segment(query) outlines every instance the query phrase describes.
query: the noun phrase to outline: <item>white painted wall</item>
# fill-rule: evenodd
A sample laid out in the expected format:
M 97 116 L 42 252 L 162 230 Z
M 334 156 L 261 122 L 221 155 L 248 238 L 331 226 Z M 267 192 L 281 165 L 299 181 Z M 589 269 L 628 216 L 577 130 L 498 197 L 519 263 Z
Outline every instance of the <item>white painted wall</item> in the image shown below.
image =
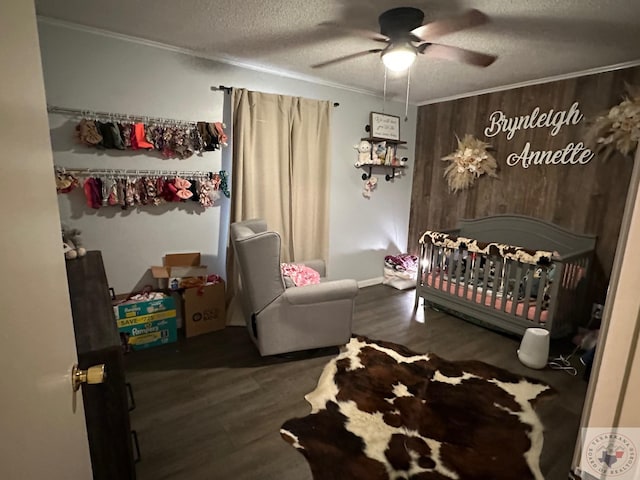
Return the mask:
M 410 106 L 408 122 L 401 122 L 402 137 L 409 142 L 404 153 L 410 160 L 406 175 L 388 184 L 380 174 L 377 189 L 369 201 L 362 196 L 361 170 L 354 167 L 356 153 L 353 147 L 365 133 L 370 111 L 383 111 L 382 99 L 374 96 L 224 64 L 149 45 L 58 24 L 44 19 L 39 24 L 47 102 L 56 106 L 192 120 L 218 121 L 223 115 L 223 93 L 211 91 L 210 86 L 226 85 L 273 93 L 327 100 L 341 103 L 333 112 L 330 239 L 329 277 L 365 280 L 381 277 L 384 254 L 404 251 L 407 241 L 417 108 Z M 218 206 L 201 213 L 175 208 L 152 207 L 124 212 L 108 209 L 92 211 L 84 205 L 80 191 L 59 198 L 62 221 L 82 230 L 84 243 L 90 249 L 102 250 L 109 281 L 117 292 L 127 292 L 149 281 L 147 270 L 150 265 L 160 263 L 164 252 L 201 251 L 211 271 L 224 276 L 229 200 L 222 200 Z M 222 167 L 229 170 L 231 165 L 217 152 L 186 160 L 166 160 L 141 154 L 100 153 L 74 144 L 71 138 L 74 126 L 66 117 L 50 115 L 55 164 L 69 167 L 218 170 Z M 404 117 L 404 104 L 387 102 L 386 112 Z

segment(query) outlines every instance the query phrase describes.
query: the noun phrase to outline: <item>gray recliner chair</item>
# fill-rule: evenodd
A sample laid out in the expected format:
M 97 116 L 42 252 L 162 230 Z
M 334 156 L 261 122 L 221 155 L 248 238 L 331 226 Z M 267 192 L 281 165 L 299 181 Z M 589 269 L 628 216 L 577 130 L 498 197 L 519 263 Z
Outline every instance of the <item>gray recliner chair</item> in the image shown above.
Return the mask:
M 286 287 L 280 266 L 280 255 L 281 239 L 278 233 L 268 230 L 265 220 L 254 219 L 230 224 L 230 235 L 240 276 L 239 296 L 250 336 L 263 356 L 345 344 L 350 338 L 355 299 L 358 292 L 356 280 L 323 281 L 316 285 Z M 322 259 L 308 262 L 300 262 L 319 272 L 321 277 L 325 277 L 325 265 Z

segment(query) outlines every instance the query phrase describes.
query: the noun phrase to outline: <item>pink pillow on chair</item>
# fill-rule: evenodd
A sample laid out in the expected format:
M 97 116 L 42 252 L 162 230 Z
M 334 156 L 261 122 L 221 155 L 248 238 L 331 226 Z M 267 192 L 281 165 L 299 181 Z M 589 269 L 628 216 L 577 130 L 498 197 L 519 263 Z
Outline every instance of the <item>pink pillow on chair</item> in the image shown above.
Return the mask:
M 316 284 L 320 284 L 320 277 L 319 273 L 311 268 L 301 264 L 287 263 L 281 263 L 281 271 L 287 285 L 287 279 L 290 279 L 294 286 L 303 286 Z

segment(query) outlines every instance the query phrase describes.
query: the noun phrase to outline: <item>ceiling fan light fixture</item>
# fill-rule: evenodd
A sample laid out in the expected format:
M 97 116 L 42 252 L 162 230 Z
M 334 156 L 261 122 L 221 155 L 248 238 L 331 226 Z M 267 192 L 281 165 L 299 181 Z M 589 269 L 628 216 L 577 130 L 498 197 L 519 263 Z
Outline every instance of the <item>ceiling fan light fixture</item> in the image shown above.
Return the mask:
M 404 43 L 403 45 L 393 46 L 387 50 L 382 55 L 382 60 L 386 68 L 394 72 L 403 72 L 409 69 L 416 59 L 416 53 L 415 48 Z

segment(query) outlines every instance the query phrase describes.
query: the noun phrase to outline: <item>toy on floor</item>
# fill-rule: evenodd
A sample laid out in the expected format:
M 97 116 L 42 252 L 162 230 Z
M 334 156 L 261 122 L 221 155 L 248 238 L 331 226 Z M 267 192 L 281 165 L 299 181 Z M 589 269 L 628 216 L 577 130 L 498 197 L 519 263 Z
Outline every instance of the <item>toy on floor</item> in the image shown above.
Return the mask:
M 80 239 L 81 230 L 75 229 L 70 229 L 63 226 L 62 230 L 63 246 L 65 258 L 68 260 L 74 259 L 86 255 L 86 249 L 82 247 L 82 243 Z

